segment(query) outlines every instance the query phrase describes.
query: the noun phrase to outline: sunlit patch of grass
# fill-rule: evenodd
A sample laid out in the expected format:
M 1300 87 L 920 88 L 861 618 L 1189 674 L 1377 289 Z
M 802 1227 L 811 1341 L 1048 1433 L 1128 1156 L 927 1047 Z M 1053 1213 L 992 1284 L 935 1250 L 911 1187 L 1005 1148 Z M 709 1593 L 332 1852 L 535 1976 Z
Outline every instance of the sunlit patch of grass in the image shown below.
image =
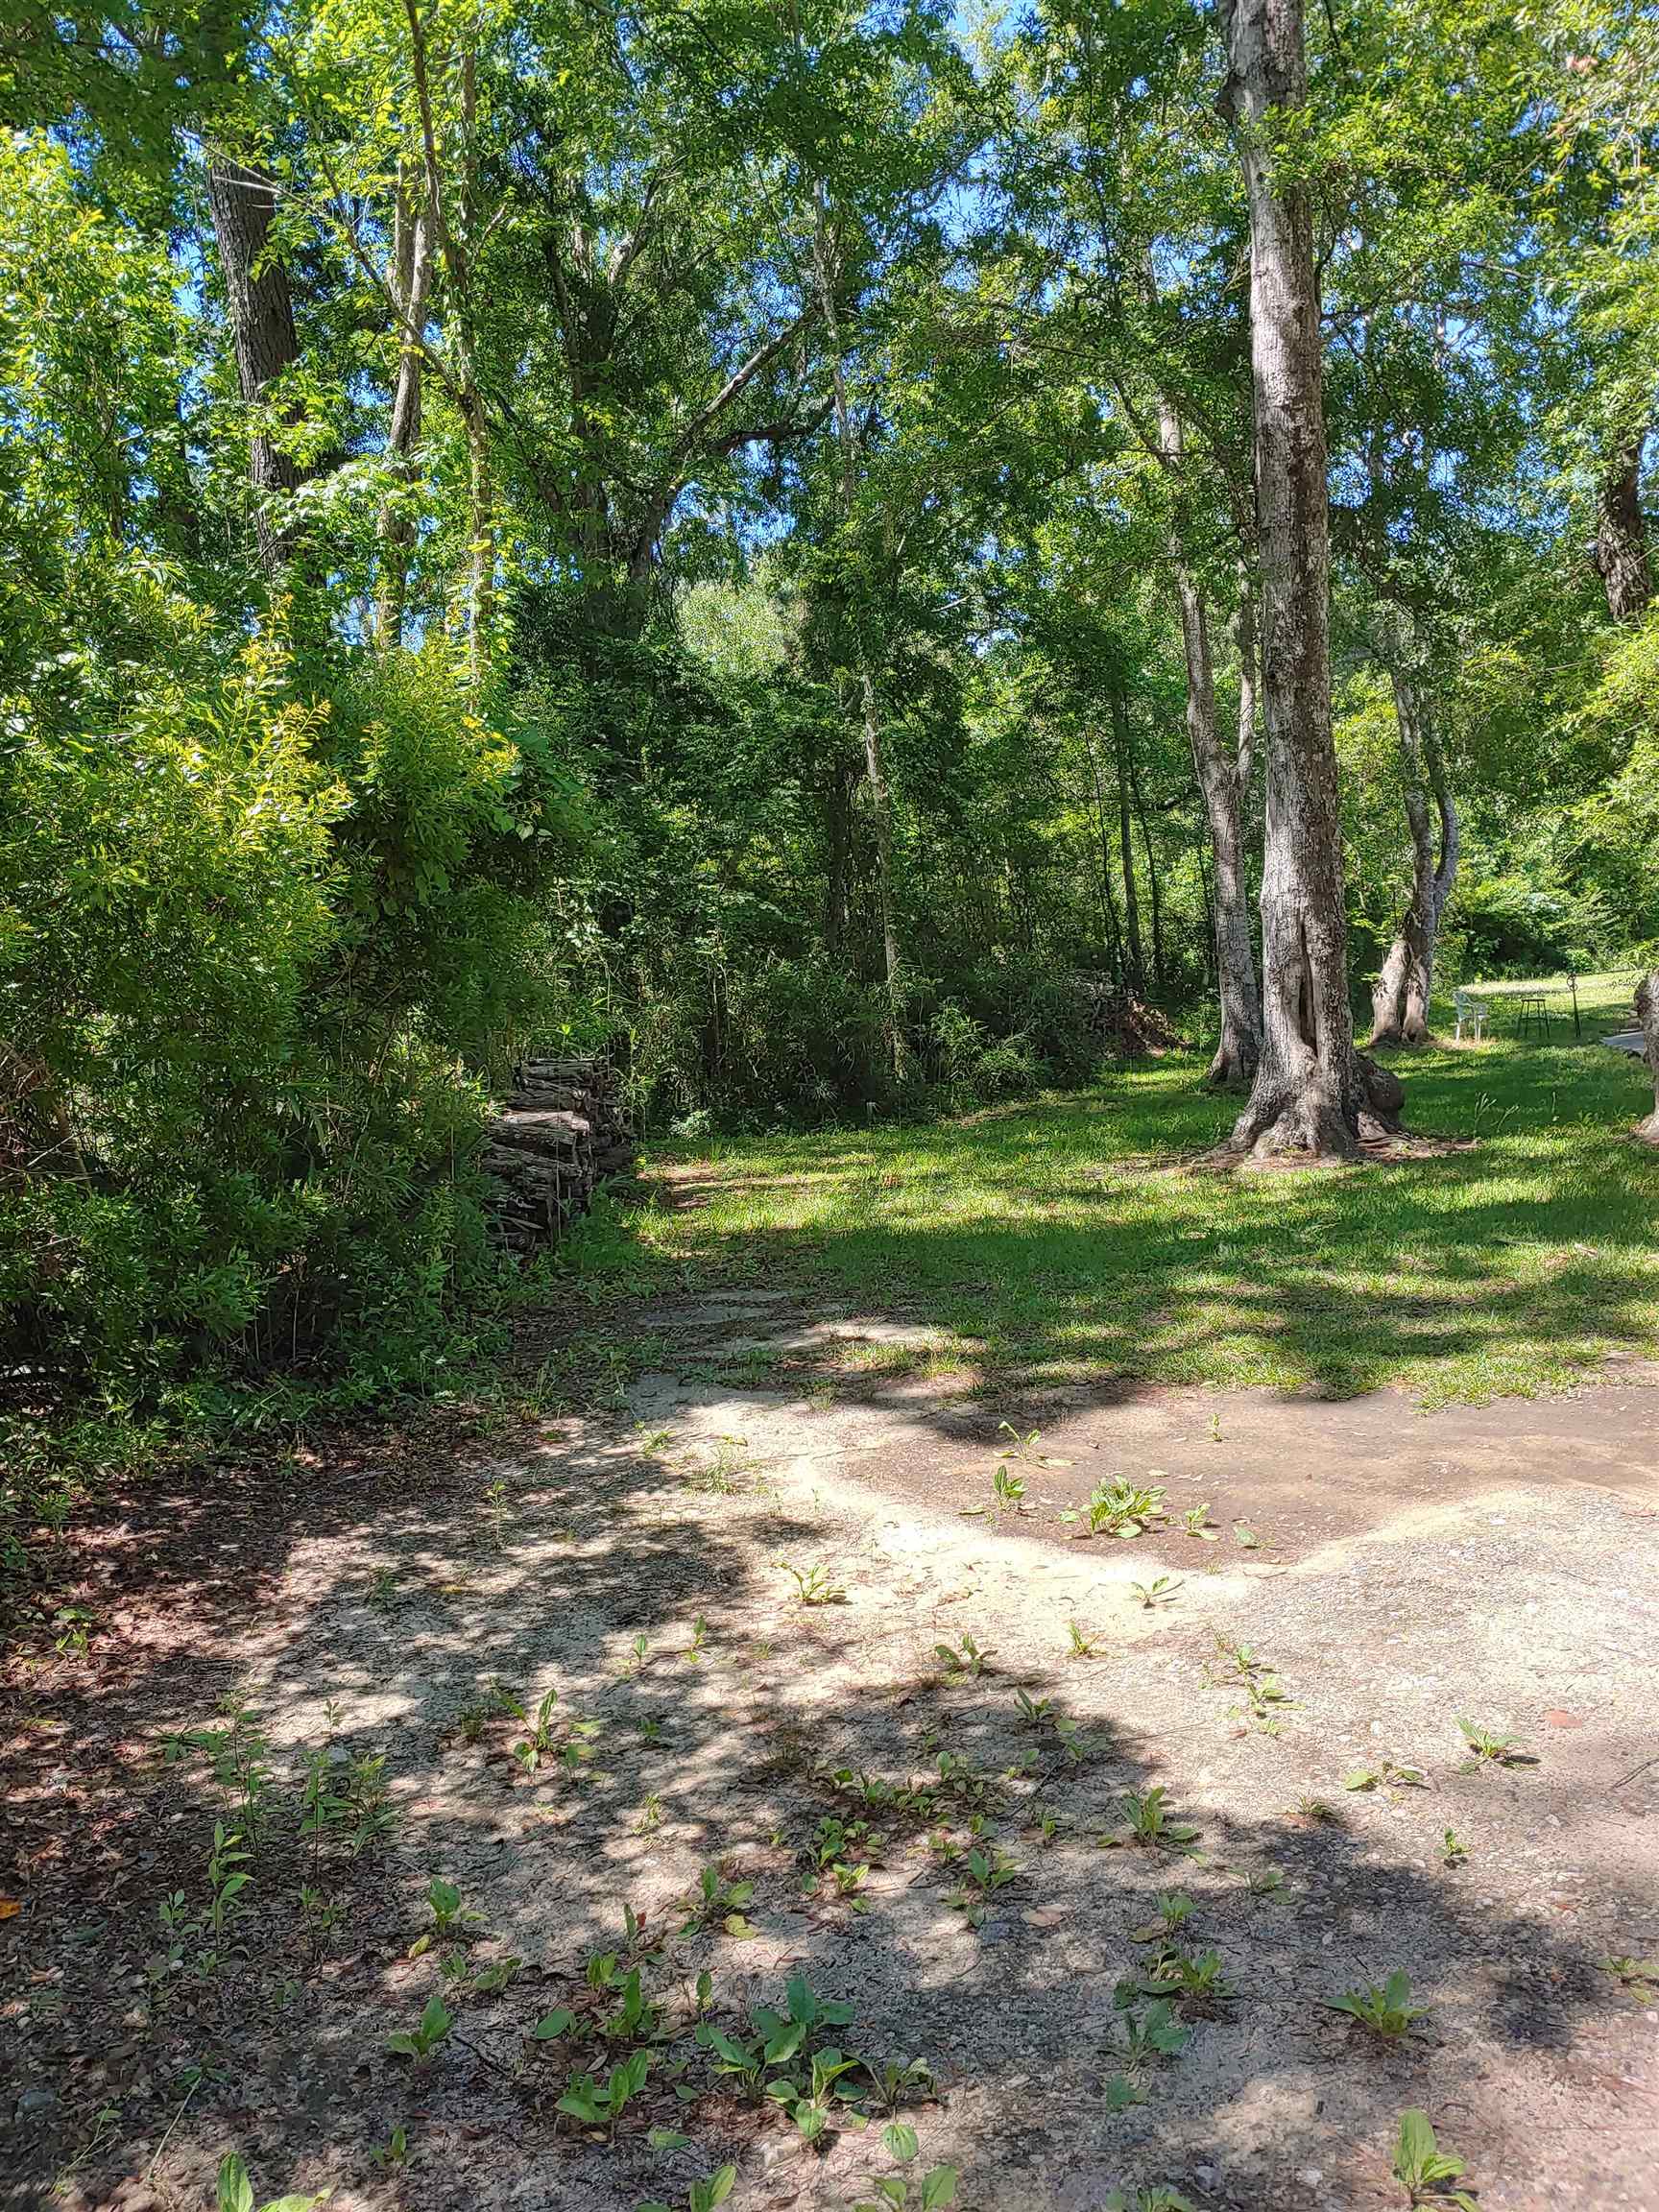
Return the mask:
M 1000 1382 L 1036 1383 L 1120 1377 L 1345 1393 L 1403 1382 L 1428 1402 L 1556 1388 L 1582 1378 L 1612 1350 L 1659 1353 L 1659 1162 L 1626 1138 L 1644 1104 L 1644 1069 L 1594 1043 L 1573 1044 L 1570 1022 L 1544 1045 L 1508 1038 L 1403 1057 L 1409 1126 L 1427 1135 L 1477 1141 L 1472 1150 L 1295 1173 L 1222 1176 L 1185 1168 L 1224 1135 L 1237 1104 L 1205 1094 L 1197 1062 L 1178 1055 L 1115 1073 L 1087 1094 L 933 1125 L 721 1141 L 711 1155 L 662 1162 L 672 1180 L 695 1183 L 701 1204 L 642 1208 L 632 1216 L 631 1280 L 761 1279 L 864 1315 L 901 1312 L 933 1338 L 925 1355 L 883 1347 L 866 1372 L 892 1375 L 974 1370 Z M 1588 1019 L 1587 1039 L 1613 1022 Z

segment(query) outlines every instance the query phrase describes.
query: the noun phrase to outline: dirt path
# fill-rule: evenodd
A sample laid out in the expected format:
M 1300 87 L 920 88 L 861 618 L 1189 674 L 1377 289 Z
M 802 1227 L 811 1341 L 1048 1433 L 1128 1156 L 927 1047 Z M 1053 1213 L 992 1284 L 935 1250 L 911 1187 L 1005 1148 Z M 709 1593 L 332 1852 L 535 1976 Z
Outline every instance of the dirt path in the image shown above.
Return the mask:
M 975 2212 L 1100 2212 L 1114 2187 L 1167 2185 L 1212 2212 L 1404 2206 L 1388 2170 L 1400 2111 L 1426 2106 L 1492 2211 L 1659 2206 L 1659 1984 L 1623 1984 L 1603 1960 L 1659 1959 L 1659 1388 L 1426 1414 L 1385 1396 L 1338 1406 L 1187 1392 L 1000 1408 L 934 1381 L 859 1382 L 859 1358 L 906 1341 L 898 1323 L 802 1321 L 755 1293 L 648 1316 L 673 1353 L 612 1409 L 464 1450 L 430 1441 L 117 1501 L 87 1557 L 88 1648 L 13 1667 L 8 1700 L 3 2011 L 8 2203 L 203 2205 L 218 2154 L 242 2148 L 263 2196 L 331 2185 L 334 2205 L 627 2212 L 735 2160 L 734 2207 L 849 2207 L 893 2168 L 875 2128 L 835 2128 L 813 2152 L 784 2114 L 717 2076 L 690 2031 L 704 1967 L 713 2023 L 731 2036 L 797 1972 L 854 2014 L 830 2039 L 878 2059 L 926 2057 L 938 2093 L 909 2108 L 926 2162 L 950 2160 Z M 1190 1895 L 1187 1952 L 1217 1951 L 1236 1996 L 1185 2010 L 1186 2049 L 1132 2067 L 1117 1984 L 1148 1974 L 1159 1896 Z M 589 1989 L 589 1956 L 624 1953 L 623 1906 L 641 1918 L 642 1994 L 661 2003 L 651 2074 L 611 2141 L 552 2109 L 572 2071 L 604 2073 L 636 2044 L 585 2032 L 625 2011 L 625 1988 Z M 253 1879 L 220 1929 L 163 1935 L 157 1910 L 201 1923 L 214 1817 L 245 1828 L 245 1788 L 166 1743 L 243 1701 L 225 1759 L 265 1773 Z M 1398 1968 L 1428 2014 L 1396 2045 L 1322 2006 Z M 1133 1538 L 1082 1540 L 1090 1495 L 1117 1476 L 1162 1490 L 1169 1518 Z M 1154 1787 L 1197 1833 L 1188 1847 L 1100 1847 Z M 433 1875 L 452 1880 L 478 1919 L 413 1959 Z M 804 1888 L 823 1820 L 870 1824 L 841 1843 L 851 1897 Z M 444 1989 L 454 2027 L 421 2067 L 384 2049 Z M 975 1926 L 953 1900 L 974 1846 L 1013 1865 Z M 321 1751 L 337 1812 L 316 1841 L 297 1835 L 305 1759 Z M 1468 1769 L 1457 1715 L 1522 1744 L 1536 1763 Z M 702 1869 L 754 1887 L 682 1933 Z M 1002 1421 L 1038 1440 L 1005 1465 L 1027 1511 L 994 1500 Z M 538 2047 L 526 2031 L 560 2008 L 584 2030 Z M 550 1689 L 545 1759 L 515 1758 Z M 749 1361 L 773 1386 L 739 1390 L 709 1378 Z M 789 1568 L 836 1592 L 804 1606 Z M 1182 1525 L 1204 1504 L 1214 1541 Z

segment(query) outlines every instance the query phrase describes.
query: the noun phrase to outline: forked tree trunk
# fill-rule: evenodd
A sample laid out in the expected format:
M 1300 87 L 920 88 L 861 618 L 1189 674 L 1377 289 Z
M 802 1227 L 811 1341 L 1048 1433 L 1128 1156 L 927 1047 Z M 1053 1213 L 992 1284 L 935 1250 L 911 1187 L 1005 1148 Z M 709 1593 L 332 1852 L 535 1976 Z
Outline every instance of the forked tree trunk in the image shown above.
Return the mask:
M 1405 804 L 1412 843 L 1414 887 L 1374 990 L 1371 1045 L 1420 1045 L 1427 1040 L 1438 929 L 1455 881 L 1460 841 L 1459 824 L 1432 718 L 1403 654 L 1389 653 L 1389 674 L 1394 695 L 1405 782 Z M 1431 798 L 1438 823 L 1438 850 L 1429 811 Z
M 1240 1152 L 1351 1156 L 1361 1132 L 1361 1116 L 1390 1116 L 1401 1097 L 1398 1082 L 1355 1053 L 1348 992 L 1342 856 L 1330 688 L 1328 495 L 1319 308 L 1309 193 L 1303 182 L 1273 173 L 1262 138 L 1272 113 L 1302 108 L 1308 94 L 1301 0 L 1221 0 L 1229 72 L 1223 103 L 1238 129 L 1251 228 L 1251 330 L 1263 629 L 1262 684 L 1267 748 L 1266 828 L 1262 893 L 1263 1046 L 1249 1102 L 1234 1128 L 1233 1144 Z
M 271 177 L 228 158 L 215 156 L 207 166 L 208 200 L 227 297 L 241 397 L 250 405 L 265 403 L 270 386 L 299 359 L 299 349 L 286 270 L 271 252 L 269 236 L 275 210 L 276 186 Z M 261 423 L 250 438 L 250 480 L 256 497 L 255 529 L 260 561 L 269 575 L 276 573 L 286 555 L 289 531 L 274 508 L 302 481 L 298 466 Z
M 1650 1143 L 1659 1145 L 1659 967 L 1647 972 L 1638 984 L 1635 996 L 1635 1008 L 1644 1034 L 1647 1063 L 1654 1088 L 1654 1106 L 1652 1114 L 1638 1126 L 1637 1134 Z
M 1619 623 L 1639 621 L 1653 599 L 1653 583 L 1641 501 L 1640 462 L 1644 439 L 1639 433 L 1619 451 L 1599 492 L 1595 565 L 1602 578 L 1610 613 Z

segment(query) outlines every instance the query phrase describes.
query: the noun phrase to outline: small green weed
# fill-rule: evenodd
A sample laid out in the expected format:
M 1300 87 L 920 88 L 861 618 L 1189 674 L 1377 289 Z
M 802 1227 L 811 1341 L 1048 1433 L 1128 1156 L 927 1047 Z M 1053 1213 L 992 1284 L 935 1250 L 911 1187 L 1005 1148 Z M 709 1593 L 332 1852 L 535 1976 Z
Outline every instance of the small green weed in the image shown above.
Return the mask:
M 1459 2180 L 1466 2171 L 1464 2160 L 1441 2150 L 1427 2113 L 1414 2107 L 1402 2114 L 1392 2170 L 1413 2208 L 1428 2203 L 1452 2206 L 1458 2212 L 1479 2212 L 1473 2196 L 1465 2189 L 1446 2187 Z
M 1416 2021 L 1427 2016 L 1427 2008 L 1411 2005 L 1409 1979 L 1403 1970 L 1394 1970 L 1382 1984 L 1347 1991 L 1336 2000 L 1321 2001 L 1326 2008 L 1342 2012 L 1380 2037 L 1393 2041 L 1405 2036 Z

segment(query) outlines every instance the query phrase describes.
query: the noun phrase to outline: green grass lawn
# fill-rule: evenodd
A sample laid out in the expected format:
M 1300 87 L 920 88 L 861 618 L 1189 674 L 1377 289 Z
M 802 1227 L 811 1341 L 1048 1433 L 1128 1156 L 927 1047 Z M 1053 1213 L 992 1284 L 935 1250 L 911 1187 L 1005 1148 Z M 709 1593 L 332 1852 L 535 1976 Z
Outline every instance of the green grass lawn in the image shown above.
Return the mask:
M 1603 1008 L 1589 995 L 1582 1045 L 1565 1022 L 1546 1044 L 1508 1038 L 1404 1056 L 1407 1125 L 1418 1134 L 1479 1141 L 1475 1149 L 1391 1163 L 1222 1176 L 1181 1166 L 1223 1135 L 1237 1105 L 1203 1093 L 1198 1060 L 1171 1056 L 1115 1073 L 1088 1092 L 926 1126 L 747 1139 L 652 1156 L 667 1194 L 628 1216 L 631 1271 L 689 1286 L 737 1280 L 791 1286 L 858 1311 L 899 1316 L 938 1332 L 940 1364 L 973 1364 L 997 1387 L 1122 1377 L 1352 1393 L 1394 1382 L 1429 1402 L 1561 1387 L 1616 1349 L 1659 1355 L 1659 1158 L 1627 1139 L 1647 1098 L 1646 1069 L 1593 1041 L 1623 1019 L 1613 993 Z M 603 1232 L 580 1267 L 624 1258 Z

